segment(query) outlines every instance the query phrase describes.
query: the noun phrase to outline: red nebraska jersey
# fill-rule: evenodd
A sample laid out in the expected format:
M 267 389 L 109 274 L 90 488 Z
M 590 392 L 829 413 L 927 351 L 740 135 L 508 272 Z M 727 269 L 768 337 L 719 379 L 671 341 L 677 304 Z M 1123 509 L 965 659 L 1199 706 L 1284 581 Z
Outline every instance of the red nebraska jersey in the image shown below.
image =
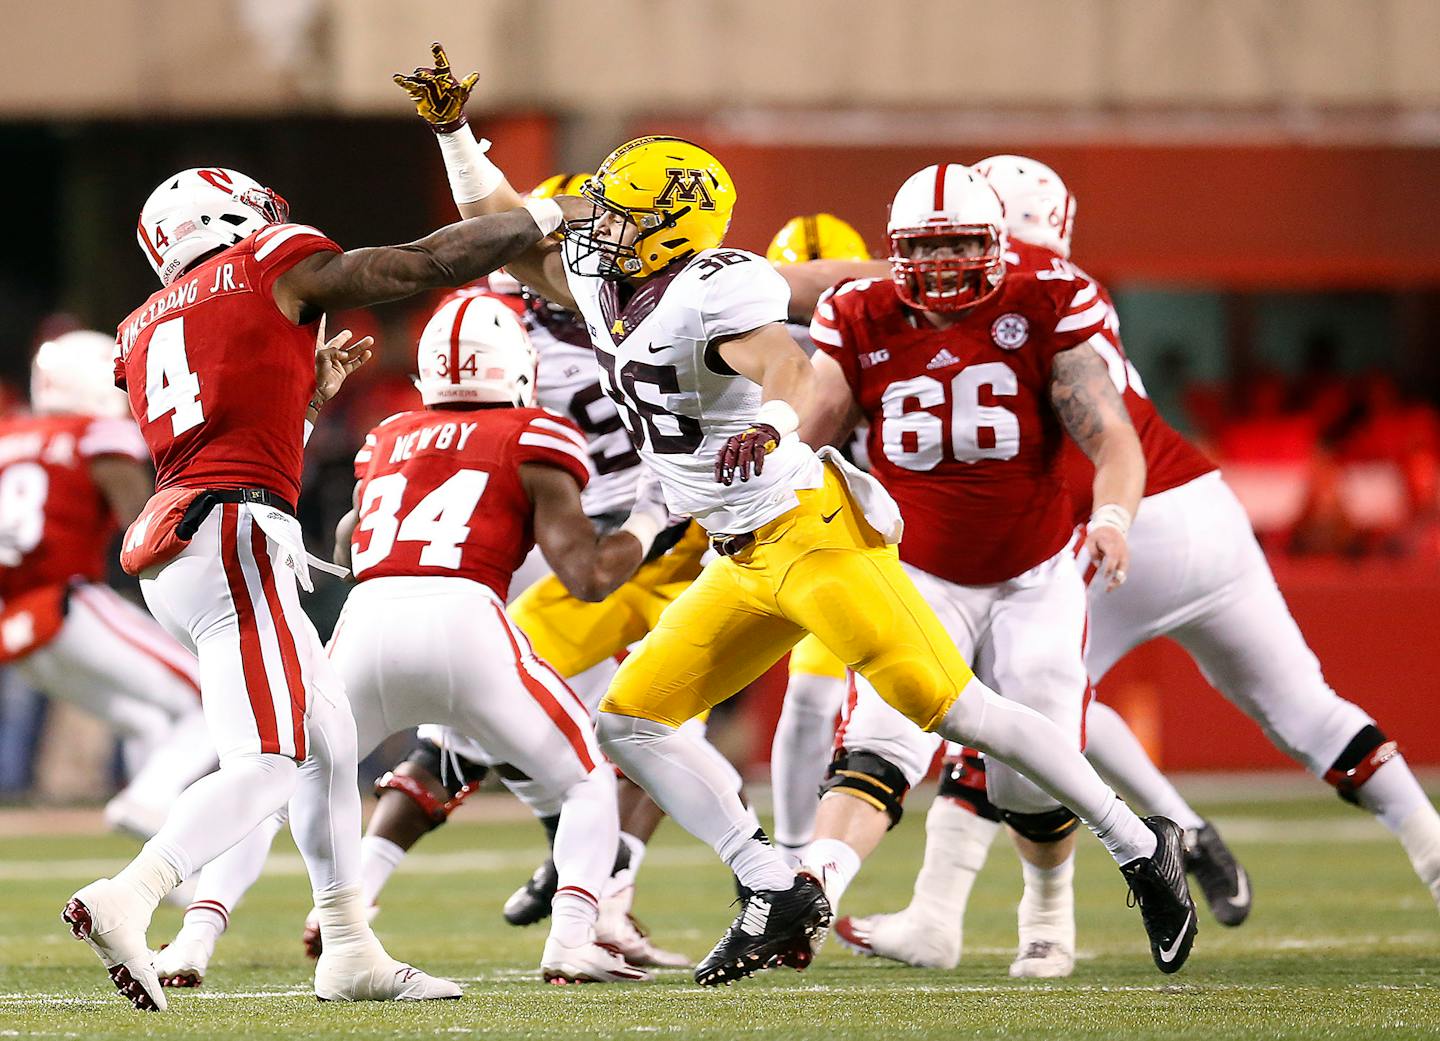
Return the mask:
M 144 462 L 147 449 L 131 420 L 71 415 L 30 416 L 21 414 L 0 418 L 0 600 L 8 600 L 29 591 L 78 578 L 97 582 L 104 577 L 110 541 L 117 528 L 106 498 L 90 474 L 91 461 L 113 455 Z
M 1147 469 L 1145 497 L 1175 488 L 1215 469 L 1215 465 L 1164 420 L 1147 395 L 1139 373 L 1126 354 L 1119 333 L 1119 319 L 1106 289 L 1091 278 L 1108 310 L 1104 331 L 1090 343 L 1107 365 L 1114 386 L 1120 391 L 1141 444 Z M 1078 523 L 1088 519 L 1092 509 L 1094 467 L 1073 440 L 1067 439 L 1063 461 L 1065 476 Z M 1090 278 L 1082 270 L 1049 249 L 1012 241 L 1011 254 L 1021 269 L 1057 273 L 1073 272 L 1079 278 Z
M 357 580 L 389 576 L 444 576 L 470 579 L 488 586 L 504 599 L 514 572 L 534 545 L 532 504 L 521 483 L 519 469 L 523 463 L 538 463 L 566 470 L 584 487 L 590 473 L 585 438 L 568 419 L 538 408 L 479 408 L 462 410 L 419 410 L 392 416 L 372 430 L 355 460 L 359 519 L 352 538 L 352 569 Z
M 1102 330 L 1106 312 L 1095 285 L 1083 276 L 1047 277 L 1044 272 L 1008 271 L 999 291 L 973 308 L 956 325 L 940 330 L 902 302 L 889 279 L 858 280 L 835 287 L 821 299 L 810 331 L 818 347 L 837 360 L 870 427 L 868 449 L 872 470 L 899 504 L 907 527 L 899 550 L 902 560 L 947 580 L 970 586 L 1010 580 L 1058 553 L 1073 534 L 1073 517 L 1060 464 L 1065 432 L 1049 401 L 1053 356 L 1088 340 Z
M 318 252 L 340 252 L 340 247 L 313 228 L 285 223 L 267 227 L 181 276 L 169 287 L 156 293 L 118 328 L 116 383 L 129 391 L 131 405 L 157 468 L 157 490 L 174 486 L 212 488 L 258 487 L 271 491 L 293 505 L 298 500 L 303 462 L 303 423 L 315 386 L 316 322 L 296 327 L 278 310 L 271 293 L 276 280 L 299 261 Z

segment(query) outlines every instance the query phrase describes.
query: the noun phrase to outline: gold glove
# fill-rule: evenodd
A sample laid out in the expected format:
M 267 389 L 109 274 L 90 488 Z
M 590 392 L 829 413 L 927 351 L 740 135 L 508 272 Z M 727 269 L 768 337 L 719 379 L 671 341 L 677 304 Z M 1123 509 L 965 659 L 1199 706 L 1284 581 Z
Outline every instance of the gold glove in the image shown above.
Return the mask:
M 409 76 L 397 73 L 393 77 L 394 82 L 409 94 L 420 116 L 436 134 L 453 132 L 466 124 L 465 105 L 479 77 L 478 72 L 473 72 L 461 82 L 454 78 L 443 44 L 436 42 L 432 44 L 433 68 L 418 67 Z

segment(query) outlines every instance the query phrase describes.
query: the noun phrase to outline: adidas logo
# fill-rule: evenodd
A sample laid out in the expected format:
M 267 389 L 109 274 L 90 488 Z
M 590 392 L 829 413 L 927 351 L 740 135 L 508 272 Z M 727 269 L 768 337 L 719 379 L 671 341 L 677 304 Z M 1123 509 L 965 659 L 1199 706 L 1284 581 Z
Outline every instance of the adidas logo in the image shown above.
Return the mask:
M 946 348 L 942 348 L 930 361 L 926 366 L 927 370 L 933 370 L 961 363 L 959 359 Z
M 739 926 L 742 931 L 753 936 L 759 936 L 764 934 L 771 909 L 770 902 L 759 898 L 753 897 L 747 902 L 740 918 Z

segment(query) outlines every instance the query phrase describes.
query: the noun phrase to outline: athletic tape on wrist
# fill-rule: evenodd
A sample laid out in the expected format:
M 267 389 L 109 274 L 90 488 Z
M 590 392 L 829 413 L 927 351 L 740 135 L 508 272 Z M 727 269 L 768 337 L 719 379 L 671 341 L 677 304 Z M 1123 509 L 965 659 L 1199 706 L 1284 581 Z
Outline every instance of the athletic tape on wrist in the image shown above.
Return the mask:
M 789 403 L 781 399 L 773 399 L 763 402 L 756 414 L 754 422 L 768 424 L 776 429 L 782 438 L 797 431 L 799 423 L 799 416 Z
M 1107 503 L 1096 508 L 1093 512 L 1087 525 L 1091 529 L 1099 527 L 1112 527 L 1119 531 L 1121 535 L 1127 535 L 1132 523 L 1132 517 L 1129 511 L 1122 506 L 1112 503 Z
M 641 513 L 637 514 L 632 513 L 622 525 L 619 530 L 630 534 L 640 542 L 643 555 L 647 555 L 656 537 L 661 529 L 661 525 L 654 517 Z
M 490 161 L 486 153 L 491 145 L 488 140 L 477 141 L 468 125 L 451 132 L 436 134 L 444 161 L 454 200 L 458 205 L 481 201 L 493 193 L 504 180 L 503 172 Z
M 543 237 L 548 236 L 558 229 L 563 222 L 563 214 L 558 204 L 552 199 L 528 199 L 522 204 L 530 213 L 540 230 Z

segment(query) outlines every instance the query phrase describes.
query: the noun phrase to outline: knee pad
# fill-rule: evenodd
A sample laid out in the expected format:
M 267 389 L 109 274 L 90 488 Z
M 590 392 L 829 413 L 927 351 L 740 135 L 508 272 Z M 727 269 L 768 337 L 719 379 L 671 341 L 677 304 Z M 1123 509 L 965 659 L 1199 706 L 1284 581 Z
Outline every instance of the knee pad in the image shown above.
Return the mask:
M 837 790 L 863 801 L 886 813 L 890 820 L 889 828 L 893 828 L 903 817 L 903 800 L 910 787 L 900 769 L 882 757 L 870 752 L 846 750 L 842 748 L 831 763 L 821 790 L 822 795 Z
M 388 771 L 374 784 L 377 797 L 387 790 L 401 792 L 415 802 L 431 823 L 432 829 L 444 823 L 452 812 L 479 787 L 489 769 L 483 765 L 454 755 L 449 764 L 444 764 L 441 749 L 433 742 L 423 739 L 407 759 L 396 771 Z M 427 775 L 441 785 L 450 797 L 442 803 L 433 793 L 424 779 Z
M 998 823 L 1001 819 L 1001 812 L 990 800 L 987 792 L 984 759 L 975 751 L 966 749 L 958 758 L 946 758 L 943 764 L 937 793 L 939 797 L 948 798 L 966 804 L 978 817 Z
M 1079 823 L 1078 818 L 1066 807 L 1058 807 L 1052 810 L 1040 813 L 1019 813 L 1002 810 L 999 815 L 1018 835 L 1032 842 L 1043 844 L 1058 842 L 1074 833 Z
M 1357 791 L 1382 765 L 1399 755 L 1398 743 L 1389 739 L 1375 724 L 1368 724 L 1359 731 L 1324 774 L 1323 779 L 1334 787 L 1343 800 L 1358 805 Z

